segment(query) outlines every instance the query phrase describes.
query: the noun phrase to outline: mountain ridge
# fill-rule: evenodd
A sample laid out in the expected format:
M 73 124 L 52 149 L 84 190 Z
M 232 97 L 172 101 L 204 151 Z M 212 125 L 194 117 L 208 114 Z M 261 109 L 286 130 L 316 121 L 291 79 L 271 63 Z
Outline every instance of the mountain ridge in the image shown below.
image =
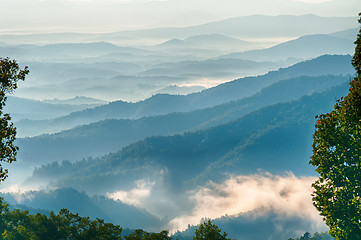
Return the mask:
M 232 57 L 236 58 L 252 60 L 257 61 L 269 61 L 271 60 L 276 61 L 285 60 L 290 57 L 290 52 L 292 52 L 292 58 L 306 59 L 310 58 L 314 58 L 331 52 L 335 54 L 352 54 L 354 50 L 353 40 L 326 34 L 318 34 L 316 35 L 305 35 L 293 40 L 288 41 L 266 49 L 245 51 L 245 52 L 234 53 L 227 55 L 222 56 L 219 58 L 227 58 Z

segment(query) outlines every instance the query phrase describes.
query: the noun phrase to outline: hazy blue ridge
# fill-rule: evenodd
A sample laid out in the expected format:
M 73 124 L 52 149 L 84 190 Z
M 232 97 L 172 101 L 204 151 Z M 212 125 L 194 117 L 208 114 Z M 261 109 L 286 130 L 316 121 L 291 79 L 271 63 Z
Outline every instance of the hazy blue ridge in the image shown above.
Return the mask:
M 349 29 L 333 33 L 329 34 L 332 36 L 348 39 L 349 39 L 354 41 L 357 36 L 357 35 L 359 31 L 359 29 L 357 28 L 351 28 Z
M 178 52 L 181 54 L 190 53 L 191 55 L 191 51 L 195 51 L 201 54 L 203 49 L 203 54 L 207 53 L 206 49 L 210 52 L 218 52 L 221 54 L 225 52 L 236 51 L 245 51 L 247 50 L 261 48 L 261 44 L 259 43 L 241 40 L 224 35 L 220 34 L 204 34 L 200 35 L 196 35 L 183 39 L 173 38 L 162 43 L 150 47 L 150 49 L 160 51 L 164 51 L 171 52 L 169 51 Z
M 323 34 L 316 35 L 312 35 L 304 36 L 298 38 L 294 40 L 288 41 L 267 49 L 255 50 L 248 51 L 239 53 L 234 53 L 221 57 L 224 58 L 235 58 L 252 60 L 257 61 L 276 61 L 285 60 L 291 57 L 294 58 L 305 59 L 315 57 L 326 54 L 330 53 L 339 54 L 352 54 L 354 51 L 354 39 L 350 39 Z M 290 52 L 292 54 L 290 57 Z
M 4 108 L 4 112 L 10 112 L 13 121 L 15 122 L 24 119 L 33 120 L 50 119 L 70 114 L 71 112 L 80 111 L 89 108 L 93 108 L 100 105 L 104 104 L 105 102 L 101 103 L 100 100 L 98 103 L 88 104 L 84 103 L 80 104 L 71 104 L 71 101 L 63 102 L 59 100 L 57 101 L 51 101 L 47 102 L 29 99 L 26 99 L 12 96 L 8 96 L 7 99 L 6 104 Z
M 99 57 L 107 54 L 111 54 L 117 52 L 139 54 L 151 53 L 151 51 L 145 49 L 141 49 L 132 47 L 123 47 L 117 46 L 113 44 L 105 42 L 93 42 L 89 43 L 59 43 L 55 44 L 35 45 L 20 45 L 10 46 L 6 45 L 0 46 L 0 50 L 2 50 L 2 56 L 8 56 L 12 58 L 20 59 L 21 61 L 26 60 L 34 59 L 35 55 L 35 59 L 48 58 L 56 57 L 60 54 L 65 58 L 71 59 L 78 56 L 82 56 L 82 58 Z

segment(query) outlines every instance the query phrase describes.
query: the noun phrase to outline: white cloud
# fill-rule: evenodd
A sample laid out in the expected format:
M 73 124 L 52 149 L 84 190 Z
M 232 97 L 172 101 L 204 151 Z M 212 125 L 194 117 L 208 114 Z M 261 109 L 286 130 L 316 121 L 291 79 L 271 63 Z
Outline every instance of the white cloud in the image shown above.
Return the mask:
M 28 198 L 26 195 L 26 194 L 33 191 L 39 191 L 39 189 L 37 188 L 29 187 L 18 184 L 12 184 L 14 185 L 9 185 L 0 189 L 0 193 L 9 193 L 13 194 L 16 198 L 18 203 L 21 203 L 21 200 L 19 199 Z M 22 196 L 23 195 L 25 196 Z
M 312 203 L 311 195 L 312 191 L 311 184 L 314 180 L 314 177 L 310 177 L 298 178 L 291 174 L 283 177 L 269 174 L 258 174 L 246 176 L 233 176 L 221 184 L 212 182 L 193 193 L 192 197 L 196 204 L 191 214 L 178 217 L 174 219 L 170 222 L 170 227 L 173 231 L 186 229 L 188 224 L 197 225 L 205 218 L 215 219 L 226 215 L 231 216 L 236 216 L 242 213 L 256 210 L 261 208 L 265 210 L 265 213 L 272 210 L 285 216 L 295 216 L 304 219 L 308 219 L 317 226 L 323 226 L 322 220 Z
M 129 191 L 124 191 L 120 190 L 113 193 L 108 193 L 107 196 L 112 199 L 121 201 L 124 203 L 139 206 L 145 198 L 146 199 L 150 195 L 152 187 L 154 184 L 154 182 L 150 182 L 149 180 L 140 180 L 136 182 L 136 188 L 132 189 Z

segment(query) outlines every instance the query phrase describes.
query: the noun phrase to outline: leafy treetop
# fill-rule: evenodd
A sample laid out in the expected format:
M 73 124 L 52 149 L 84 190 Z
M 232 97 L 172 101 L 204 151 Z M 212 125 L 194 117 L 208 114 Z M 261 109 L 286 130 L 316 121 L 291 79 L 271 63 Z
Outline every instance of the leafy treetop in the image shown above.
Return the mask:
M 222 235 L 222 230 L 218 228 L 219 227 L 213 224 L 212 224 L 211 220 L 209 220 L 200 225 L 198 229 L 196 229 L 195 234 L 193 237 L 193 240 L 230 240 L 230 238 L 227 238 L 227 234 L 228 235 L 225 231 Z

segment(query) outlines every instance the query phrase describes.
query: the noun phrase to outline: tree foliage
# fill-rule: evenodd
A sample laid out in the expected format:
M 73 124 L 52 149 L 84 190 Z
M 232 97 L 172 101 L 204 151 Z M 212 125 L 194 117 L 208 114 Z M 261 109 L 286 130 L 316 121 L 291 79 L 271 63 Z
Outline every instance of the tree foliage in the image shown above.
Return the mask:
M 222 230 L 218 228 L 219 227 L 213 224 L 212 224 L 211 220 L 209 220 L 200 225 L 198 229 L 196 229 L 195 234 L 193 237 L 193 240 L 230 240 L 230 238 L 227 238 L 227 234 L 228 235 L 225 231 L 222 235 Z
M 350 239 L 354 240 L 361 239 L 361 28 L 355 43 L 356 47 L 352 63 L 356 70 L 356 75 L 350 83 L 349 92 L 345 98 L 338 99 L 332 112 L 315 117 L 318 118 L 314 135 L 313 152 L 310 163 L 315 166 L 320 176 L 313 184 L 314 189 L 313 198 L 314 205 L 323 217 L 330 229 L 330 234 L 337 239 Z M 361 25 L 361 13 L 359 21 Z
M 124 237 L 125 239 L 126 240 L 171 240 L 171 237 L 169 237 L 169 232 L 165 230 L 159 233 L 150 233 L 145 231 L 141 229 L 138 229 L 129 235 Z
M 313 237 L 309 232 L 307 232 L 302 236 L 300 237 L 295 239 L 291 238 L 287 239 L 290 240 L 332 240 L 335 238 L 332 238 L 329 234 L 325 232 L 326 233 L 318 233 L 316 232 Z
M 17 88 L 17 82 L 20 80 L 25 80 L 25 76 L 30 72 L 26 66 L 22 71 L 19 66 L 15 60 L 11 60 L 8 58 L 0 58 L 0 161 L 10 163 L 16 160 L 16 155 L 18 148 L 14 143 L 16 135 L 16 129 L 11 121 L 11 118 L 9 114 L 3 114 L 3 107 L 5 106 L 6 98 L 6 94 L 11 93 Z M 5 180 L 7 176 L 8 170 L 3 168 L 3 167 L 0 163 L 0 182 Z

